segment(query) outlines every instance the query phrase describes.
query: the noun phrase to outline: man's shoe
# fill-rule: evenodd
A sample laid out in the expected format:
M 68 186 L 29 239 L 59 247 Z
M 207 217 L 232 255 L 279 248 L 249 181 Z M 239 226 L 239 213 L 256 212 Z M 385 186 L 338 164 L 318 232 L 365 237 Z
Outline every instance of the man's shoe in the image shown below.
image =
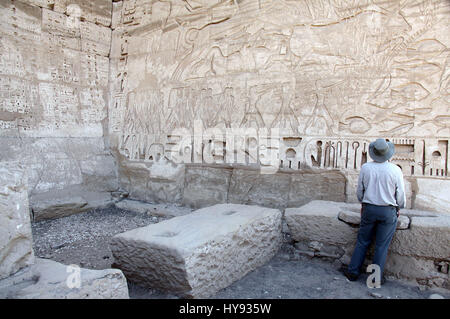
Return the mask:
M 351 273 L 346 270 L 344 273 L 344 274 L 347 278 L 347 279 L 351 281 L 355 281 L 357 280 L 359 276 Z
M 346 277 L 349 281 L 356 281 L 358 279 L 359 275 L 353 274 L 348 271 L 347 267 L 343 266 L 342 266 L 340 270 L 341 270 L 341 271 Z

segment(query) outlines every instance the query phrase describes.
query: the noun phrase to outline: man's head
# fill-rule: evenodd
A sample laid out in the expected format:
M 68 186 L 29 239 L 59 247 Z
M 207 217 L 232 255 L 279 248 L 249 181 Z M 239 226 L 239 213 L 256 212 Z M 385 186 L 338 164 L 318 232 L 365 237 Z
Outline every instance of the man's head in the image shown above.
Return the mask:
M 386 161 L 390 159 L 393 155 L 395 151 L 395 149 L 394 144 L 385 140 L 380 138 L 373 142 L 369 144 L 369 154 L 372 159 L 376 162 L 380 162 L 381 163 Z

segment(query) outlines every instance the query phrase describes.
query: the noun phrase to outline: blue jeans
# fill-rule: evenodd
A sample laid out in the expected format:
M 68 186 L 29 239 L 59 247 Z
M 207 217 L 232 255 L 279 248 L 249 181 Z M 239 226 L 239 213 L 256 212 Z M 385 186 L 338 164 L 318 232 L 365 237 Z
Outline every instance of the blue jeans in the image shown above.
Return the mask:
M 351 261 L 348 267 L 348 272 L 355 275 L 359 275 L 365 259 L 366 253 L 374 235 L 375 235 L 375 250 L 372 263 L 380 266 L 381 274 L 383 274 L 384 267 L 386 260 L 388 249 L 396 229 L 397 221 L 397 211 L 395 207 L 391 206 L 380 206 L 364 203 L 362 213 L 360 227 L 358 234 L 356 246 L 352 256 Z

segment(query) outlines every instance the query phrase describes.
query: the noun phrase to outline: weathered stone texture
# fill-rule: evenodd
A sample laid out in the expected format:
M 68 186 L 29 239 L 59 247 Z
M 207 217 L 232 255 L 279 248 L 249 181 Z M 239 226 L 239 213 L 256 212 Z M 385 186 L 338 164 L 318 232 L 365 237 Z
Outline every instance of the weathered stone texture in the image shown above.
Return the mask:
M 356 212 L 345 209 L 340 211 L 338 215 L 338 219 L 351 225 L 360 225 L 361 219 L 361 214 L 360 212 Z M 408 229 L 410 224 L 410 221 L 409 217 L 402 215 L 398 216 L 397 229 Z
M 317 170 L 340 171 L 347 179 L 344 193 L 347 201 L 355 201 L 354 188 L 360 167 L 370 159 L 368 152 L 369 143 L 379 137 L 389 138 L 397 147 L 392 162 L 400 166 L 404 174 L 408 201 L 406 206 L 444 211 L 449 205 L 444 196 L 429 196 L 429 185 L 414 191 L 415 179 L 424 177 L 448 181 L 450 128 L 448 121 L 447 79 L 449 38 L 448 29 L 449 3 L 444 0 L 401 3 L 397 0 L 344 2 L 320 0 L 314 1 L 270 1 L 266 0 L 228 1 L 199 1 L 194 4 L 177 1 L 151 2 L 144 0 L 125 0 L 113 4 L 109 117 L 111 146 L 131 162 L 152 162 L 152 147 L 161 148 L 164 155 L 170 158 L 182 154 L 186 164 L 236 164 L 244 166 L 267 166 L 269 154 L 273 153 L 274 168 L 302 173 Z M 285 191 L 270 189 L 258 184 L 285 185 L 282 177 L 258 177 L 236 172 L 235 176 L 249 175 L 250 182 L 231 188 L 233 201 L 259 202 L 274 206 L 286 198 Z M 310 188 L 308 175 L 299 176 L 298 183 L 292 183 L 288 198 L 291 207 L 301 205 L 312 199 L 343 200 L 341 191 L 330 197 L 331 190 L 342 186 L 341 180 L 323 176 Z M 209 134 L 212 129 L 225 133 L 225 129 L 234 130 L 236 138 L 233 142 L 219 134 Z M 193 137 L 184 139 L 180 128 L 185 128 Z M 278 133 L 267 139 L 268 129 L 277 129 Z M 179 152 L 168 151 L 180 143 Z
M 191 209 L 183 206 L 177 206 L 171 205 L 161 204 L 152 204 L 134 200 L 125 199 L 115 203 L 115 206 L 121 209 L 133 211 L 150 215 L 155 216 L 167 217 L 168 218 L 180 216 L 189 214 L 193 211 Z
M 276 208 L 283 208 L 288 201 L 291 181 L 291 177 L 287 174 L 277 173 L 279 174 L 263 174 L 258 170 L 254 170 L 234 169 L 232 173 L 229 190 L 227 188 L 229 202 L 234 203 L 253 205 L 259 205 Z
M 84 20 L 107 27 L 111 25 L 112 0 L 19 0 L 22 2 L 39 7 L 53 10 L 57 12 L 62 13 L 70 17 L 76 18 Z
M 228 204 L 220 204 L 210 207 L 201 209 L 187 216 L 178 217 L 156 224 L 137 229 L 117 235 L 113 238 L 110 245 L 115 259 L 115 263 L 125 274 L 129 280 L 181 295 L 185 297 L 206 298 L 229 285 L 272 258 L 281 245 L 281 211 L 255 206 Z
M 348 245 L 356 240 L 357 228 L 352 227 L 338 219 L 338 213 L 344 203 L 321 201 L 313 201 L 298 208 L 287 208 L 285 211 L 285 217 L 293 239 L 298 241 L 303 240 L 310 240 L 335 244 Z
M 312 200 L 344 201 L 345 201 L 345 193 L 346 179 L 340 172 L 326 171 L 305 171 L 298 174 L 292 174 L 289 190 L 289 196 L 288 207 L 297 207 L 307 203 Z
M 34 254 L 32 248 L 32 236 L 28 204 L 27 179 L 26 171 L 17 163 L 8 163 L 0 162 L 0 279 L 7 277 L 24 267 L 28 266 L 34 262 Z
M 79 268 L 80 282 L 80 286 L 71 288 L 67 285 L 74 282 L 68 277 L 75 272 L 72 267 L 70 270 L 67 266 L 51 260 L 37 258 L 35 264 L 31 266 L 28 270 L 6 279 L 0 282 L 0 298 L 17 299 L 129 299 L 127 282 L 125 277 L 121 271 L 116 269 L 94 270 Z
M 34 0 L 21 1 L 1 0 L 0 5 L 0 97 L 0 161 L 20 160 L 26 168 L 29 178 L 29 194 L 33 195 L 82 185 L 89 189 L 99 192 L 116 190 L 118 186 L 116 165 L 104 142 L 104 122 L 107 117 L 106 103 L 109 68 L 109 51 L 111 40 L 110 22 L 112 3 L 106 0 L 90 1 Z M 81 15 L 73 10 L 74 6 L 81 8 Z
M 67 187 L 65 189 L 42 193 L 30 197 L 30 204 L 34 221 L 59 218 L 91 210 L 91 209 L 105 207 L 113 203 L 113 199 L 111 193 L 105 192 L 92 191 L 79 186 Z
M 450 260 L 450 216 L 441 216 L 437 217 L 412 217 L 409 231 L 400 232 L 396 233 L 391 246 L 391 250 L 396 253 L 402 255 L 422 257 L 441 259 L 446 259 Z
M 450 214 L 450 180 L 429 179 L 421 178 L 416 181 L 418 190 L 417 188 L 414 204 L 414 209 L 431 210 L 441 213 L 445 213 Z
M 184 165 L 178 166 L 164 160 L 154 163 L 124 162 L 119 155 L 119 181 L 120 187 L 129 193 L 130 198 L 136 199 L 149 202 L 157 202 L 180 203 L 182 199 L 185 175 L 185 170 Z
M 313 4 L 303 1 L 246 1 L 198 2 L 192 6 L 178 1 L 153 2 L 128 0 L 113 3 L 109 117 L 112 148 L 132 162 L 152 162 L 152 147 L 159 147 L 168 159 L 182 154 L 186 164 L 236 164 L 250 167 L 267 165 L 268 153 L 274 153 L 274 167 L 283 171 L 296 171 L 302 173 L 291 180 L 289 192 L 284 191 L 286 179 L 277 174 L 272 181 L 266 176 L 254 177 L 252 172 L 236 171 L 232 174 L 229 201 L 259 203 L 274 207 L 287 198 L 290 207 L 302 205 L 313 199 L 357 202 L 354 191 L 360 167 L 369 159 L 368 144 L 377 137 L 387 137 L 397 146 L 392 162 L 402 167 L 407 194 L 407 206 L 442 211 L 449 206 L 444 196 L 431 197 L 428 186 L 414 190 L 415 178 L 430 177 L 439 180 L 448 180 L 450 128 L 447 123 L 448 103 L 446 97 L 447 78 L 443 76 L 448 68 L 447 49 L 449 44 L 446 19 L 450 13 L 450 7 L 445 0 L 402 3 L 396 0 L 384 2 L 360 1 L 356 4 L 317 0 Z M 216 129 L 225 134 L 225 128 L 233 131 L 237 139 L 232 142 L 219 133 L 212 137 L 208 130 Z M 272 136 L 275 143 L 268 145 L 268 129 L 279 129 L 279 135 Z M 331 175 L 308 175 L 310 171 L 331 170 Z M 184 128 L 192 135 L 184 140 L 179 128 Z M 234 181 L 242 175 L 248 177 L 249 182 Z M 179 152 L 168 151 L 179 143 Z M 216 195 L 215 202 L 224 201 Z M 347 178 L 342 182 L 339 173 Z
M 448 266 L 450 262 L 450 216 L 440 214 L 414 210 L 402 209 L 398 224 L 389 251 L 387 262 L 385 268 L 386 274 L 413 280 L 422 285 L 450 288 L 450 282 L 448 274 Z M 349 263 L 356 242 L 358 228 L 356 227 L 360 222 L 360 204 L 356 204 L 321 201 L 313 201 L 301 207 L 286 209 L 285 216 L 289 231 L 295 243 L 298 253 L 310 256 L 325 257 L 336 259 L 345 264 Z M 369 254 L 373 254 L 373 245 L 369 250 Z
M 226 203 L 230 181 L 232 174 L 232 169 L 226 169 L 206 167 L 190 167 L 186 169 L 186 174 L 183 193 L 183 204 L 196 208 L 199 208 L 221 203 Z
M 78 213 L 93 208 L 96 203 L 103 205 L 105 200 L 111 201 L 110 192 L 117 190 L 118 184 L 116 165 L 114 159 L 106 149 L 102 138 L 75 138 L 71 139 L 63 138 L 0 138 L 0 148 L 5 151 L 0 153 L 0 161 L 13 160 L 20 156 L 20 160 L 28 174 L 28 182 L 31 208 L 36 212 L 35 217 L 39 218 L 48 217 L 52 218 L 65 216 L 71 213 Z M 65 205 L 64 214 L 60 209 Z

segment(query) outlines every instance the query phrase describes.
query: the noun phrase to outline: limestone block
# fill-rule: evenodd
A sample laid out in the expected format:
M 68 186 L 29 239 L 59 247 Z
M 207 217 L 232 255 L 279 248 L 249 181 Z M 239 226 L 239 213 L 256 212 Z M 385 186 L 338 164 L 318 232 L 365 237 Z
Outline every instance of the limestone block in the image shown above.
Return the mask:
M 45 259 L 37 258 L 36 263 L 25 272 L 18 274 L 0 282 L 0 298 L 29 299 L 129 299 L 126 279 L 121 271 L 116 269 L 94 270 L 79 268 L 72 268 L 54 261 Z M 79 277 L 79 286 L 76 284 Z
M 181 202 L 183 192 L 185 171 L 184 165 L 175 165 L 166 161 L 162 160 L 158 163 L 148 164 L 150 163 L 135 163 L 119 160 L 119 170 L 120 186 L 129 193 L 130 198 L 136 199 L 148 202 L 158 202 L 177 203 Z
M 414 203 L 414 208 L 416 209 L 431 210 L 439 213 L 450 214 L 450 198 L 448 194 L 450 194 L 450 180 L 446 180 L 426 178 L 417 178 L 417 191 Z
M 52 219 L 59 218 L 101 207 L 105 207 L 113 202 L 112 197 L 110 193 L 104 192 L 96 192 L 87 190 L 81 187 L 68 187 L 62 190 L 37 194 L 31 197 L 30 200 L 34 220 L 37 221 L 45 219 Z
M 338 219 L 338 214 L 341 208 L 345 203 L 332 202 L 328 201 L 311 201 L 311 202 L 298 208 L 287 208 L 285 211 L 285 218 L 292 236 L 296 241 L 307 240 L 323 242 L 330 244 L 339 244 L 346 245 L 356 241 L 358 228 L 352 227 Z
M 29 211 L 28 203 L 27 178 L 24 168 L 17 163 L 9 162 L 10 163 L 0 162 L 0 279 L 4 278 L 33 263 L 34 261 L 34 254 L 32 248 L 32 236 Z
M 225 203 L 227 200 L 229 186 L 232 173 L 231 169 L 216 168 L 208 167 L 189 167 L 186 169 L 185 184 L 182 203 L 193 208 L 199 208 L 220 203 Z
M 192 211 L 190 208 L 178 206 L 161 204 L 152 204 L 134 200 L 125 199 L 115 203 L 115 206 L 121 209 L 133 211 L 141 213 L 155 216 L 168 217 L 175 217 L 185 215 L 191 213 Z
M 289 196 L 288 207 L 297 207 L 305 204 L 311 200 L 345 201 L 345 187 L 346 183 L 345 178 L 342 174 L 338 172 L 321 171 L 315 172 L 312 171 L 308 172 L 301 172 L 291 175 L 291 181 L 288 192 Z
M 446 216 L 441 216 L 437 217 L 412 217 L 411 219 L 410 228 L 406 231 L 396 232 L 391 245 L 390 250 L 400 255 L 405 255 L 432 258 L 436 258 L 450 260 L 450 217 Z
M 350 211 L 345 210 L 341 210 L 338 215 L 338 219 L 345 222 L 349 224 L 355 225 L 359 225 L 361 220 L 361 218 L 360 213 L 358 213 Z
M 234 169 L 231 178 L 228 199 L 230 203 L 236 203 L 254 205 L 259 205 L 276 208 L 281 208 L 285 206 L 287 201 L 290 187 L 290 178 L 289 174 L 277 173 L 279 174 L 263 174 L 258 170 Z
M 360 213 L 358 213 L 351 211 L 345 210 L 341 210 L 338 215 L 338 219 L 349 224 L 354 225 L 359 225 L 361 220 L 361 217 Z M 397 228 L 395 229 L 408 229 L 410 222 L 410 220 L 407 216 L 401 215 L 398 217 Z
M 27 167 L 29 184 L 29 189 L 30 195 L 64 189 L 76 185 L 87 185 L 95 189 L 95 191 L 110 191 L 118 188 L 117 174 L 115 164 L 111 154 L 105 154 L 105 147 L 103 138 L 71 138 L 69 143 L 67 139 L 61 138 L 21 138 L 19 143 L 15 138 L 0 138 L 0 148 L 6 152 L 0 152 L 0 161 L 12 161 L 17 160 L 20 156 L 20 161 Z
M 112 240 L 110 246 L 114 256 L 116 265 L 121 269 L 129 280 L 186 297 L 205 298 L 226 287 L 249 272 L 262 265 L 273 257 L 281 245 L 281 212 L 274 209 L 233 204 L 221 204 L 198 210 L 186 216 L 176 217 L 166 221 L 129 231 L 115 236 Z
M 412 256 L 403 256 L 393 253 L 389 253 L 386 262 L 385 268 L 387 274 L 395 276 L 399 278 L 416 279 L 426 279 L 435 277 L 439 277 L 443 275 L 438 273 L 435 268 L 434 261 L 431 259 L 425 259 Z

